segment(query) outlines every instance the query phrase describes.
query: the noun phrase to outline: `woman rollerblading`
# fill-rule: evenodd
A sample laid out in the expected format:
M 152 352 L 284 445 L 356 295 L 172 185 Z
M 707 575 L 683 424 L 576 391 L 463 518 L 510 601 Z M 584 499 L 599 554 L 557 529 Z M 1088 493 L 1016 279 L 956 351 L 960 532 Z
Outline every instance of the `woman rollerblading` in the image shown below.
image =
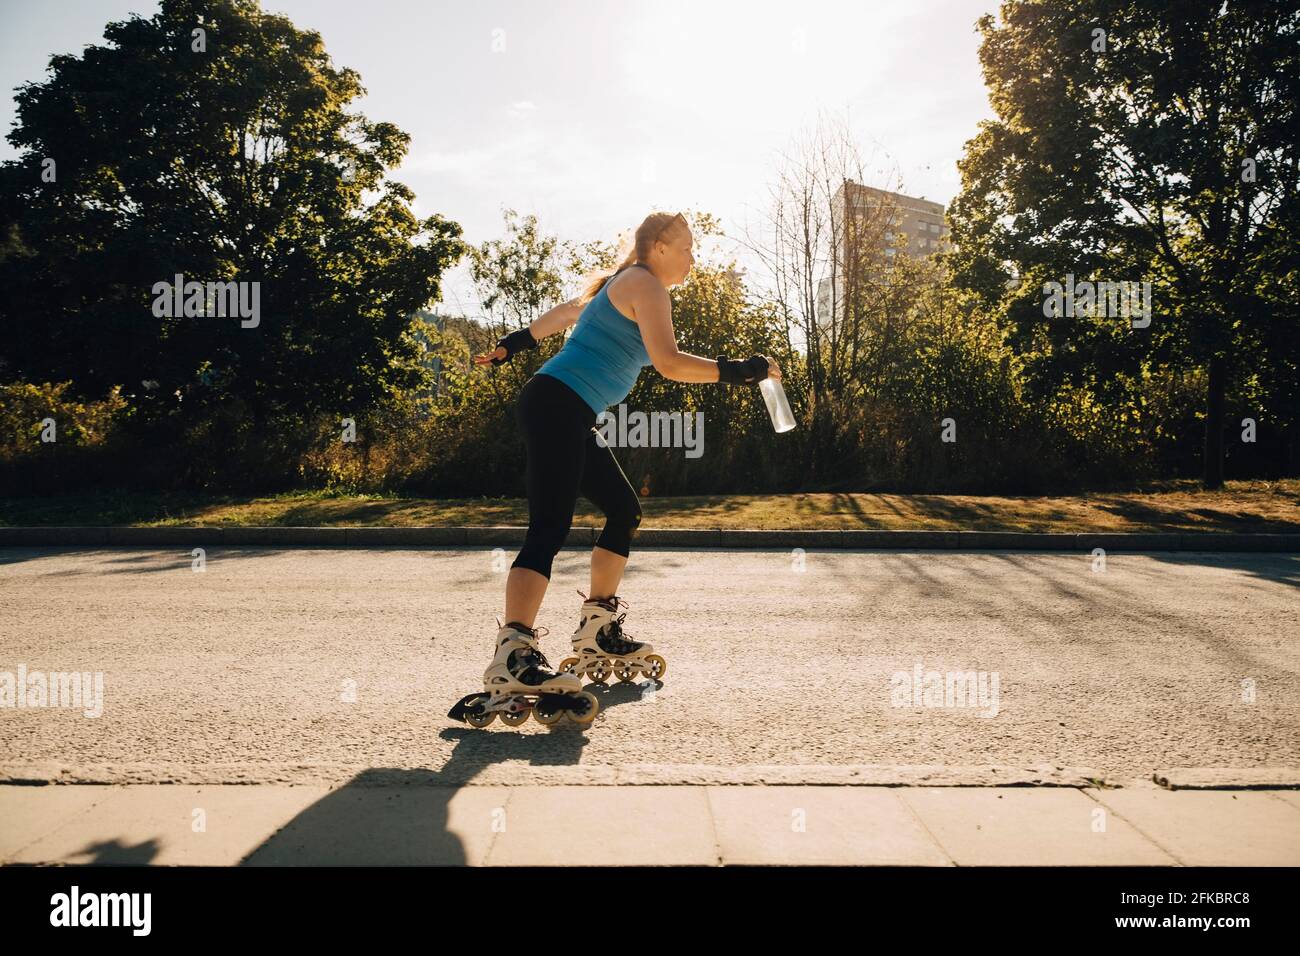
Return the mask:
M 532 323 L 501 338 L 492 352 L 474 357 L 477 365 L 499 365 L 548 336 L 577 325 L 565 343 L 523 386 L 515 413 L 525 441 L 529 522 L 525 541 L 507 576 L 504 620 L 511 622 L 499 632 L 491 668 L 503 681 L 457 703 L 449 715 L 484 727 L 498 713 L 511 726 L 524 722 L 530 709 L 543 723 L 552 722 L 558 707 L 580 723 L 589 723 L 596 711 L 594 695 L 581 690 L 581 672 L 595 678 L 606 667 L 623 681 L 642 673 L 657 680 L 667 667 L 650 645 L 632 641 L 622 633 L 617 592 L 642 514 L 637 493 L 596 430 L 597 417 L 627 396 L 646 364 L 673 381 L 749 385 L 782 375 L 775 362 L 759 354 L 740 362 L 721 355 L 711 359 L 678 351 L 668 289 L 685 281 L 692 267 L 694 238 L 684 216 L 653 212 L 637 228 L 632 246 L 614 272 L 595 277 L 578 298 L 551 309 Z M 592 552 L 590 594 L 610 597 L 586 601 L 575 645 L 577 673 L 550 674 L 538 647 L 534 622 L 549 583 L 554 558 L 566 540 L 580 494 L 602 510 L 606 520 Z M 528 690 L 538 698 L 529 707 Z

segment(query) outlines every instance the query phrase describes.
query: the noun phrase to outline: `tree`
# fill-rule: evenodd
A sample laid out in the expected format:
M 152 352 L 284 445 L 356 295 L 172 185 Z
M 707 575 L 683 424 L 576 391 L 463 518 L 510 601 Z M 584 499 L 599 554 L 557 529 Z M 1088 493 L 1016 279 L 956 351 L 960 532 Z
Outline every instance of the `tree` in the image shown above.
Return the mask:
M 1223 479 L 1225 398 L 1234 384 L 1263 370 L 1273 417 L 1280 428 L 1295 430 L 1297 410 L 1285 404 L 1297 369 L 1296 303 L 1283 290 L 1294 287 L 1300 157 L 1295 150 L 1300 131 L 1300 12 L 1293 3 L 1180 0 L 1058 0 L 1003 3 L 1000 25 L 987 15 L 977 23 L 983 38 L 980 56 L 997 119 L 983 123 L 961 163 L 963 189 L 952 209 L 956 281 L 1003 310 L 1030 376 L 1045 393 L 1064 382 L 1084 380 L 1103 392 L 1120 378 L 1138 380 L 1151 368 L 1193 365 L 1206 368 L 1204 485 L 1219 488 Z M 1157 303 L 1148 329 L 1047 315 L 1032 295 L 1043 280 L 1062 281 L 1067 276 L 1151 281 Z
M 832 487 L 869 481 L 869 476 L 847 470 L 846 463 L 859 450 L 855 434 L 865 406 L 884 400 L 894 389 L 889 377 L 899 374 L 913 345 L 907 326 L 915 320 L 913 303 L 939 280 L 932 268 L 906 255 L 906 237 L 897 229 L 902 216 L 896 200 L 887 194 L 898 191 L 898 172 L 881 156 L 864 157 L 845 123 L 823 121 L 784 158 L 773 187 L 771 209 L 761 229 L 744 240 L 763 265 L 768 285 L 762 292 L 778 312 L 788 352 L 804 351 L 807 365 L 787 376 L 787 390 L 806 391 L 807 401 L 799 408 L 806 426 L 807 476 L 812 487 Z M 882 189 L 864 188 L 870 179 L 884 184 Z
M 297 30 L 288 19 L 263 12 L 255 0 L 162 0 L 157 15 L 108 24 L 105 45 L 51 58 L 49 78 L 19 89 L 16 127 L 8 140 L 24 153 L 0 171 L 0 279 L 9 293 L 0 302 L 0 353 L 5 377 L 73 382 L 78 394 L 100 395 L 116 384 L 150 423 L 166 416 L 189 421 L 227 411 L 245 428 L 286 416 L 358 410 L 421 383 L 426 375 L 409 317 L 438 296 L 440 275 L 463 254 L 459 226 L 436 215 L 419 222 L 410 211 L 411 190 L 385 177 L 409 147 L 409 136 L 390 123 L 372 122 L 347 108 L 363 91 L 358 73 L 334 67 L 317 33 Z M 185 281 L 245 283 L 250 305 L 255 282 L 260 314 L 257 321 L 207 315 L 159 315 L 157 284 L 180 274 Z

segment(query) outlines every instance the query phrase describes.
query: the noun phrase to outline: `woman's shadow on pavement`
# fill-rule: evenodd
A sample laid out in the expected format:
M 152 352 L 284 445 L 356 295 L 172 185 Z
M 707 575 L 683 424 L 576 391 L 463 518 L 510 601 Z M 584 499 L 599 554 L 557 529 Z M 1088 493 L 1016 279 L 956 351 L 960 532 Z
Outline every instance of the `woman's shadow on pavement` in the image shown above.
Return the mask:
M 484 862 L 497 833 L 504 831 L 509 786 L 469 786 L 487 767 L 509 761 L 521 761 L 533 766 L 576 766 L 591 733 L 600 733 L 600 724 L 612 708 L 639 700 L 649 687 L 662 687 L 645 680 L 628 684 L 584 685 L 600 699 L 601 710 L 593 724 L 585 727 L 563 719 L 554 727 L 543 731 L 532 717 L 517 729 L 507 728 L 497 719 L 484 730 L 450 725 L 440 736 L 457 741 L 450 757 L 441 769 L 369 768 L 306 808 L 240 861 L 242 866 L 460 866 Z

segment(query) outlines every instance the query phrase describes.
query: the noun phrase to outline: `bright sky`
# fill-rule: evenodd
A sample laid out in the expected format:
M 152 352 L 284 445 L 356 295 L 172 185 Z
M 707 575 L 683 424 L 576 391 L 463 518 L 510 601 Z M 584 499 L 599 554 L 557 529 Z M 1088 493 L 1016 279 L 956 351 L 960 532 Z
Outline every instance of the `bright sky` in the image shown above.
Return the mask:
M 411 152 L 395 177 L 416 191 L 418 215 L 438 212 L 462 224 L 467 241 L 477 243 L 503 235 L 502 207 L 537 215 L 543 231 L 576 241 L 613 240 L 655 209 L 706 211 L 721 218 L 724 230 L 737 235 L 761 223 L 779 156 L 815 125 L 820 112 L 845 118 L 865 157 L 891 156 L 908 194 L 948 203 L 960 187 L 956 162 L 980 120 L 991 116 L 978 64 L 975 19 L 996 9 L 994 0 L 665 0 L 639 5 L 576 0 L 366 0 L 263 0 L 263 6 L 321 34 L 336 65 L 356 68 L 368 93 L 359 107 L 370 119 L 391 121 L 412 135 Z M 157 12 L 151 0 L 0 0 L 0 114 L 5 133 L 14 120 L 13 87 L 43 77 L 50 53 L 73 53 L 101 40 L 106 22 Z M 448 276 L 443 310 L 479 314 L 463 265 Z M 7 142 L 0 145 L 0 159 L 15 155 Z

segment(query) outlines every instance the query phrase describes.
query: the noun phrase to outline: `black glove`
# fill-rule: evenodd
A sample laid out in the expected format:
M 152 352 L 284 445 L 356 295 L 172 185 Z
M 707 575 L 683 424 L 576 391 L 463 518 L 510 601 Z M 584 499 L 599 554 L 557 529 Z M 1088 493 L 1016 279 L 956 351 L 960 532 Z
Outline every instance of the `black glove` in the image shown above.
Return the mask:
M 497 347 L 504 347 L 507 353 L 505 359 L 492 359 L 490 364 L 501 365 L 508 361 L 521 350 L 537 348 L 538 344 L 527 327 L 510 333 L 500 339 L 497 343 Z
M 720 354 L 714 358 L 719 367 L 719 382 L 735 385 L 742 384 L 752 384 L 767 377 L 769 373 L 769 363 L 765 357 L 755 354 L 745 361 L 731 360 Z

